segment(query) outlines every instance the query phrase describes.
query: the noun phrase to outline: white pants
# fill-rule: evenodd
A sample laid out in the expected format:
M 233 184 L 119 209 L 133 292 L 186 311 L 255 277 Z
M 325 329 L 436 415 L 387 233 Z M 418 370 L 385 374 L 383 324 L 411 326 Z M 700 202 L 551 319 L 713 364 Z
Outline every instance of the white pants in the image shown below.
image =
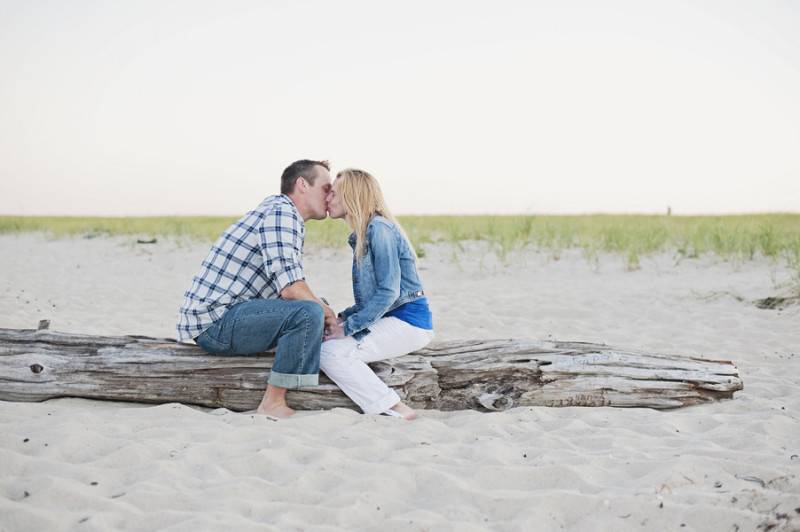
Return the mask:
M 433 331 L 416 327 L 394 317 L 384 317 L 368 327 L 372 331 L 359 341 L 352 337 L 330 340 L 321 343 L 320 368 L 351 399 L 367 414 L 382 413 L 401 401 L 397 393 L 389 387 L 368 367 L 367 363 L 401 356 L 425 347 L 434 337 Z

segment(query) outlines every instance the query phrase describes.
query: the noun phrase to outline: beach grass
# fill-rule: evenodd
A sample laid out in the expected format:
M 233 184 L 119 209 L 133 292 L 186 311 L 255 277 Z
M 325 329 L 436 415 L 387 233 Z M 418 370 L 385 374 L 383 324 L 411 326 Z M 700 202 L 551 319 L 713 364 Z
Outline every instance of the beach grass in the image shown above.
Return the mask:
M 424 256 L 425 247 L 430 244 L 444 242 L 458 245 L 467 241 L 486 241 L 502 259 L 514 250 L 532 248 L 550 252 L 556 257 L 564 250 L 580 248 L 591 261 L 604 251 L 624 255 L 631 270 L 637 268 L 641 257 L 652 253 L 665 251 L 674 252 L 677 257 L 693 258 L 710 253 L 723 258 L 750 259 L 760 256 L 786 260 L 797 272 L 800 285 L 800 214 L 750 214 L 725 216 L 609 215 L 539 216 L 401 216 L 400 220 L 419 253 Z M 71 236 L 135 235 L 148 238 L 175 237 L 212 242 L 236 218 L 222 216 L 168 217 L 78 217 L 0 216 L 0 233 L 42 232 L 54 237 Z M 345 224 L 337 220 L 308 223 L 306 241 L 309 246 L 341 247 L 349 232 Z

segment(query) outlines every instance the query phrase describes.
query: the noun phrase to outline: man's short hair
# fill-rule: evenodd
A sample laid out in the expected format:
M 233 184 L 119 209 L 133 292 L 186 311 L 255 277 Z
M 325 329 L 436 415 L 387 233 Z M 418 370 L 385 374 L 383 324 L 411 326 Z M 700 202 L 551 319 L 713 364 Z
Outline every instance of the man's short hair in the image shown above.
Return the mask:
M 293 192 L 296 182 L 299 177 L 303 177 L 307 181 L 313 186 L 314 182 L 316 178 L 316 174 L 313 170 L 314 166 L 320 166 L 330 171 L 330 163 L 326 160 L 318 161 L 305 159 L 293 162 L 284 170 L 281 179 L 281 194 L 289 194 Z

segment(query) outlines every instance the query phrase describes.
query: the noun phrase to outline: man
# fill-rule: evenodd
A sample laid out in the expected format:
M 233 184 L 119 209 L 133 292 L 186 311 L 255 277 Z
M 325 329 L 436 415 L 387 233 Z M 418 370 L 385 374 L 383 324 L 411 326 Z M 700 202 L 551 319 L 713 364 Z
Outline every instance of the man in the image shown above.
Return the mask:
M 284 400 L 287 389 L 318 385 L 320 347 L 324 329 L 336 326 L 336 317 L 333 311 L 315 296 L 305 280 L 302 259 L 306 219 L 322 220 L 327 216 L 326 196 L 332 186 L 328 161 L 299 160 L 288 166 L 281 176 L 281 194 L 270 196 L 227 229 L 211 248 L 180 309 L 177 329 L 179 341 L 193 341 L 212 354 L 239 355 L 260 353 L 275 347 L 276 353 L 266 390 L 257 412 L 285 419 L 295 413 Z

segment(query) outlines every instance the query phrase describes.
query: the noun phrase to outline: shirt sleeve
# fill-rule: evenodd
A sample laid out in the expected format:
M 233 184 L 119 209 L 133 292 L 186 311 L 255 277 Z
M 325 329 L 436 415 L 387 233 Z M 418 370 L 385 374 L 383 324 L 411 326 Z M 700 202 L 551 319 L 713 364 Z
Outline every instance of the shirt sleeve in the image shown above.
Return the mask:
M 304 233 L 304 226 L 303 222 L 294 210 L 279 206 L 266 215 L 259 229 L 261 252 L 267 272 L 273 280 L 278 294 L 287 286 L 297 281 L 305 279 L 302 263 L 302 257 Z

